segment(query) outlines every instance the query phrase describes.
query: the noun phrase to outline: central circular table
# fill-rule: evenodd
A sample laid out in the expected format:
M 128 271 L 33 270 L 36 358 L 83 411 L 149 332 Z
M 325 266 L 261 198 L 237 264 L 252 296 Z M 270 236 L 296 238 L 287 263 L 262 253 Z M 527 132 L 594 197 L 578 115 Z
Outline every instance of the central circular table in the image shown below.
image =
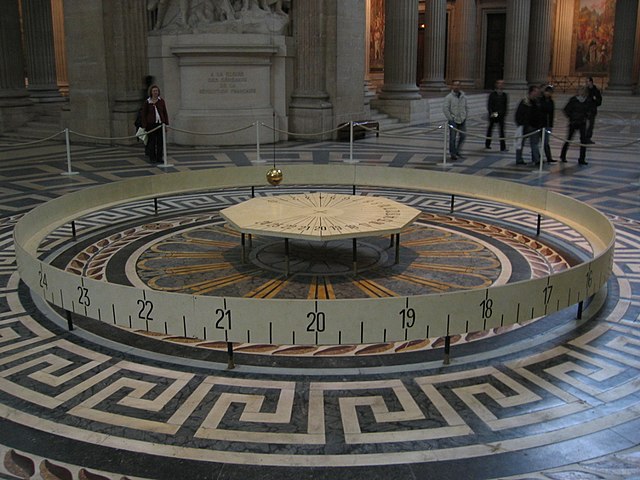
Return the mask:
M 219 214 L 235 229 L 241 233 L 242 259 L 245 261 L 246 235 L 259 235 L 285 238 L 285 274 L 289 275 L 289 239 L 300 239 L 314 241 L 324 241 L 351 238 L 353 245 L 353 270 L 357 273 L 357 238 L 374 235 L 378 236 L 391 235 L 395 246 L 395 262 L 399 263 L 399 240 L 400 232 L 414 222 L 421 212 L 417 209 L 405 205 L 384 197 L 363 196 L 321 192 L 299 194 L 289 194 L 274 196 L 253 198 L 222 210 Z

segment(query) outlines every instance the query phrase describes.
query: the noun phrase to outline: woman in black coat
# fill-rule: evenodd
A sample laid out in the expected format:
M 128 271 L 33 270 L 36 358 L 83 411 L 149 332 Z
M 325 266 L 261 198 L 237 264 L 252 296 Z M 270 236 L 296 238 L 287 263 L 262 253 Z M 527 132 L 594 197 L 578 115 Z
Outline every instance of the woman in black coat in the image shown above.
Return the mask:
M 160 97 L 160 88 L 156 85 L 149 86 L 149 96 L 142 106 L 142 127 L 148 132 L 157 128 L 162 124 L 169 125 L 168 115 L 164 99 Z M 148 139 L 146 151 L 150 158 L 151 163 L 160 163 L 163 159 L 163 138 L 162 127 L 148 134 Z

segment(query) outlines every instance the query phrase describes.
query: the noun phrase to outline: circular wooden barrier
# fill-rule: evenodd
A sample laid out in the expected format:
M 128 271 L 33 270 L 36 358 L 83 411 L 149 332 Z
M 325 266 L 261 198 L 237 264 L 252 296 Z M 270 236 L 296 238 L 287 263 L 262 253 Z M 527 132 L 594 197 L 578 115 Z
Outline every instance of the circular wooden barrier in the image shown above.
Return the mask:
M 128 202 L 196 191 L 265 185 L 265 166 L 190 171 L 130 179 L 78 191 L 53 200 L 31 210 L 16 225 L 14 236 L 19 275 L 28 286 L 47 301 L 65 310 L 117 325 L 175 335 L 217 341 L 280 344 L 350 344 L 400 341 L 467 333 L 521 322 L 552 313 L 583 301 L 599 291 L 612 273 L 615 229 L 604 215 L 582 202 L 539 188 L 484 177 L 419 170 L 355 165 L 296 165 L 283 168 L 285 185 L 342 185 L 391 187 L 444 193 L 491 200 L 523 208 L 557 220 L 573 228 L 589 242 L 593 251 L 592 259 L 569 269 L 546 277 L 487 288 L 446 293 L 377 299 L 289 300 L 205 296 L 155 291 L 94 280 L 67 272 L 38 259 L 38 247 L 45 237 L 56 229 L 86 214 Z

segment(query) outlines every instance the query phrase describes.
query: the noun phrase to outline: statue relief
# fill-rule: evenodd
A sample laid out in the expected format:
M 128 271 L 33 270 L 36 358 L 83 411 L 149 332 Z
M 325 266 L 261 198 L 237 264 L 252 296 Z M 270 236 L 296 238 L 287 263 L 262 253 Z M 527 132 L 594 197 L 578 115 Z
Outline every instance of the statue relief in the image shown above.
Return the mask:
M 291 1 L 283 0 L 147 0 L 147 10 L 151 13 L 152 23 L 152 34 L 173 33 L 256 33 L 285 34 L 289 22 L 288 11 Z

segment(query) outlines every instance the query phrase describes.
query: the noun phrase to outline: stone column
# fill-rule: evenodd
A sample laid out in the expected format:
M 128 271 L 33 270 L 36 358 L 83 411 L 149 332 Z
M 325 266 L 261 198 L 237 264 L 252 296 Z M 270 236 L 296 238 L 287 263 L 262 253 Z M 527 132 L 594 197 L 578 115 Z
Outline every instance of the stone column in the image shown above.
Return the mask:
M 111 137 L 111 125 L 108 78 L 109 70 L 106 60 L 106 52 L 108 48 L 104 27 L 104 12 L 102 0 L 94 0 L 90 2 L 83 0 L 64 0 L 65 18 L 65 34 L 67 54 L 67 69 L 70 86 L 69 109 L 63 123 L 74 131 L 89 135 L 105 137 Z
M 3 10 L 0 16 L 0 61 L 0 133 L 10 130 L 26 122 L 29 118 L 29 108 L 32 104 L 28 92 L 25 88 L 23 54 L 20 29 L 19 9 L 16 0 L 3 3 Z
M 29 83 L 28 90 L 33 100 L 42 103 L 60 102 L 64 100 L 58 89 L 57 82 L 51 4 L 51 0 L 22 0 L 22 12 L 26 54 L 27 72 Z
M 446 46 L 446 0 L 425 0 L 424 70 L 424 77 L 421 82 L 420 86 L 420 90 L 425 92 L 429 91 L 438 92 L 446 91 L 447 87 L 444 79 L 444 75 Z
M 614 33 L 612 56 L 610 71 L 609 85 L 607 89 L 607 94 L 628 95 L 632 94 L 634 79 L 632 78 L 634 58 L 634 50 L 637 18 L 638 12 L 638 0 L 617 0 L 616 5 Z
M 548 82 L 551 56 L 552 31 L 553 19 L 553 0 L 531 0 L 531 15 L 528 56 L 528 79 L 530 83 L 542 84 Z
M 303 133 L 310 133 L 326 131 L 332 128 L 332 108 L 326 88 L 326 58 L 325 54 L 327 37 L 325 25 L 326 23 L 325 0 L 307 0 L 292 3 L 291 11 L 293 26 L 293 34 L 296 45 L 296 54 L 294 78 L 294 89 L 290 106 L 290 123 L 289 128 L 292 132 Z M 326 134 L 322 138 L 330 138 L 332 134 Z
M 370 102 L 376 95 L 375 88 L 371 80 L 370 68 L 370 54 L 372 38 L 371 37 L 371 0 L 366 0 L 365 27 L 365 61 L 364 90 L 363 88 L 364 94 L 365 114 L 370 117 Z
M 57 78 L 57 84 L 60 91 L 63 95 L 68 95 L 69 90 L 69 86 L 67 74 L 66 55 L 64 36 L 64 13 L 62 0 L 52 0 L 51 4 L 52 8 L 53 29 L 53 33 L 55 45 L 56 74 Z
M 552 74 L 557 77 L 564 76 L 569 76 L 571 72 L 572 44 L 574 9 L 574 3 L 563 1 L 557 3 L 554 41 Z
M 530 10 L 530 0 L 507 1 L 506 29 L 505 48 L 505 74 L 504 72 L 505 88 L 513 90 L 521 89 L 524 90 L 527 86 L 527 59 L 529 36 Z
M 463 89 L 475 86 L 475 76 L 477 60 L 476 55 L 477 51 L 476 10 L 476 4 L 475 0 L 457 0 L 455 5 L 454 18 L 454 32 L 453 51 L 456 53 L 450 57 L 455 61 L 453 80 L 459 80 Z
M 366 0 L 351 0 L 347 1 L 328 2 L 327 19 L 327 29 L 330 38 L 335 38 L 335 41 L 330 41 L 326 54 L 327 76 L 326 90 L 332 100 L 334 121 L 336 125 L 352 120 L 356 121 L 370 118 L 370 108 L 366 109 L 365 104 L 370 102 L 370 98 L 366 101 L 365 92 L 362 86 L 365 78 L 366 49 Z
M 378 100 L 371 104 L 388 114 L 398 118 L 403 122 L 417 122 L 426 120 L 426 101 L 421 97 L 419 89 L 416 84 L 418 20 L 418 0 L 386 0 L 385 5 L 385 44 L 384 67 L 384 82 Z
M 105 14 L 111 18 L 111 23 L 105 26 L 105 35 L 111 48 L 106 50 L 106 59 L 109 66 L 108 71 L 109 88 L 113 99 L 112 107 L 112 135 L 117 136 L 133 135 L 134 131 L 133 123 L 143 100 L 146 96 L 144 78 L 147 73 L 146 12 L 143 4 L 137 0 L 121 0 L 117 2 L 105 2 Z M 175 96 L 173 92 L 162 92 L 167 93 L 170 106 Z M 129 141 L 135 143 L 135 138 Z M 169 111 L 172 115 L 176 113 Z

